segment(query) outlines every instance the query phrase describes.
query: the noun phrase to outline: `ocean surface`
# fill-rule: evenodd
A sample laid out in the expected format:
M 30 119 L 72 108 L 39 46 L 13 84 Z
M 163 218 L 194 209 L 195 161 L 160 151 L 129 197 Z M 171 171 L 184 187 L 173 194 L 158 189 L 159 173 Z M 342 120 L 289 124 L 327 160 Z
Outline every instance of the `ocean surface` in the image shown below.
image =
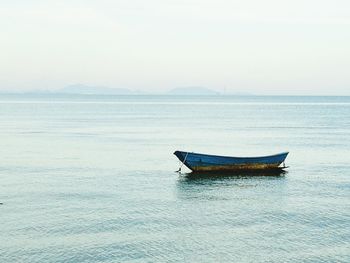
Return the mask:
M 151 96 L 39 95 L 4 95 L 0 96 L 0 235 L 0 262 L 244 262 L 350 262 L 350 97 L 264 97 L 206 96 Z M 279 176 L 262 176 L 236 175 L 192 177 L 175 173 L 180 164 L 173 153 L 176 149 L 222 155 L 245 156 L 264 155 L 290 151 L 285 164 L 289 166 L 288 172 Z

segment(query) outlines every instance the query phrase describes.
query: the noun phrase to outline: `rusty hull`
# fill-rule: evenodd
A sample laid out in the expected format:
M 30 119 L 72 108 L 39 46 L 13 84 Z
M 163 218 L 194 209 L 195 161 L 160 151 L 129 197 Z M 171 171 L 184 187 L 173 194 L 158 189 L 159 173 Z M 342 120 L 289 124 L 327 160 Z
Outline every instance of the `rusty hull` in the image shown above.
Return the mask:
M 206 172 L 213 171 L 217 172 L 221 171 L 225 171 L 254 170 L 265 170 L 282 169 L 280 168 L 279 167 L 280 163 L 268 164 L 264 164 L 257 163 L 253 164 L 243 164 L 237 165 L 239 164 L 227 165 L 223 165 L 193 166 L 190 169 L 195 172 Z

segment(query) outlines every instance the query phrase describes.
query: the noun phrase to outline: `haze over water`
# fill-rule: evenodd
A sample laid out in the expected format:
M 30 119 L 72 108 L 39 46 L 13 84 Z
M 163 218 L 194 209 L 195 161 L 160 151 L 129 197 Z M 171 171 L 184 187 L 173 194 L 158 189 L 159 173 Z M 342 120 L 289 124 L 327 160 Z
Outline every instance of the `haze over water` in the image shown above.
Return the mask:
M 0 179 L 0 226 L 0 262 L 257 262 L 350 262 L 350 97 L 288 97 L 154 96 L 8 95 L 0 95 Z M 176 149 L 215 154 L 242 156 L 264 155 L 290 151 L 286 164 L 290 167 L 287 173 L 280 176 L 231 176 L 195 178 L 173 173 L 180 165 L 172 154 Z

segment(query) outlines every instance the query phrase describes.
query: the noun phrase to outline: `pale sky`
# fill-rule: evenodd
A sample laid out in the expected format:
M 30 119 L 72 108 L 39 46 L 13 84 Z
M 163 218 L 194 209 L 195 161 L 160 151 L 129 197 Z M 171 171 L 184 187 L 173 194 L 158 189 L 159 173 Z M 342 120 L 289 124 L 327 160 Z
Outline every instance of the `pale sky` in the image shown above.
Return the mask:
M 0 90 L 56 89 L 75 83 L 159 92 L 182 86 L 202 86 L 220 91 L 237 92 L 250 92 L 255 94 L 350 95 L 350 0 L 344 0 L 131 0 L 64 0 L 58 1 L 14 0 L 0 1 Z

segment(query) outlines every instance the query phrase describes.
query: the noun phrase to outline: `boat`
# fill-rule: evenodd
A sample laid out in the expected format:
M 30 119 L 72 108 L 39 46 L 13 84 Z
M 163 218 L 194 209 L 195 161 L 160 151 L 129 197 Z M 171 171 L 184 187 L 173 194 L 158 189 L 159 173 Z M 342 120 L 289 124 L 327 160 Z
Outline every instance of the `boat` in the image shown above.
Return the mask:
M 203 172 L 244 171 L 251 171 L 274 170 L 280 170 L 288 167 L 283 164 L 289 152 L 285 152 L 277 154 L 267 156 L 251 157 L 239 157 L 223 156 L 204 154 L 191 152 L 179 151 L 175 151 L 174 154 L 181 162 L 181 167 L 180 165 L 179 171 L 180 173 L 182 165 L 187 166 L 193 172 Z

